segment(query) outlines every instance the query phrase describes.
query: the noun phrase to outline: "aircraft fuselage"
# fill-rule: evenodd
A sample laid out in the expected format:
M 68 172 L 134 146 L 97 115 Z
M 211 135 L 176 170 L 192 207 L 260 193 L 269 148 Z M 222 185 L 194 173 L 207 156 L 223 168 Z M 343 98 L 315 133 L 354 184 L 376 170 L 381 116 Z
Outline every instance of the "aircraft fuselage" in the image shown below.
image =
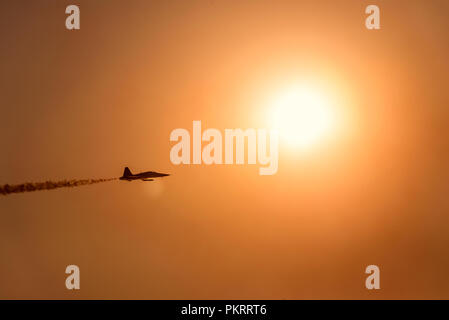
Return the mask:
M 152 178 L 162 177 L 169 176 L 169 174 L 161 173 L 150 171 L 146 172 L 135 174 L 124 173 L 124 175 L 118 179 L 123 180 L 125 180 L 130 181 L 135 180 L 152 181 Z

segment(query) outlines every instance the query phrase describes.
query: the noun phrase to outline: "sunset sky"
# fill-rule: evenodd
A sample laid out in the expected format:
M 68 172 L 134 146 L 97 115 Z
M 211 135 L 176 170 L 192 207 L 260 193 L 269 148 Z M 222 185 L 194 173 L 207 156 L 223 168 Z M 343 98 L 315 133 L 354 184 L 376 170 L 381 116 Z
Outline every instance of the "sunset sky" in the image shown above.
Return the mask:
M 449 299 L 449 2 L 445 0 L 325 0 L 129 1 L 119 0 L 38 1 L 8 0 L 0 3 L 1 43 L 0 116 L 0 185 L 51 180 L 112 178 L 121 176 L 126 165 L 135 173 L 149 170 L 168 173 L 172 176 L 151 182 L 112 181 L 87 186 L 0 196 L 0 299 L 252 299 Z M 204 128 L 291 128 L 299 138 L 308 133 L 301 130 L 309 124 L 319 135 L 306 141 L 280 134 L 279 171 L 272 176 L 259 176 L 259 165 L 174 165 L 170 160 L 170 133 L 178 127 L 192 131 L 193 120 L 200 120 Z M 331 122 L 301 122 L 304 112 L 297 114 L 284 105 L 286 94 L 313 91 L 310 100 L 322 105 Z M 66 265 L 79 265 L 81 273 L 81 290 L 70 291 L 65 288 Z M 77 3 L 81 12 L 81 30 L 65 29 L 65 7 Z M 365 267 L 372 264 L 380 267 L 381 290 L 365 289 Z M 379 5 L 381 30 L 367 30 L 365 8 L 371 4 Z

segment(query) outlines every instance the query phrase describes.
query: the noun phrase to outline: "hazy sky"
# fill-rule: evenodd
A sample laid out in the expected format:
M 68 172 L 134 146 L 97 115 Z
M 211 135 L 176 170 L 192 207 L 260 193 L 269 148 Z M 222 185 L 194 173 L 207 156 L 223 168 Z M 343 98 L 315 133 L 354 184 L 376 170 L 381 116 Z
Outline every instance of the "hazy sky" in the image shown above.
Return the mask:
M 239 299 L 364 298 L 449 298 L 449 126 L 448 0 L 419 1 L 301 0 L 157 1 L 77 0 L 81 13 L 81 30 L 70 31 L 65 28 L 65 7 L 73 2 L 49 0 L 31 1 L 8 0 L 0 4 L 1 39 L 0 116 L 0 184 L 51 180 L 119 177 L 126 165 L 136 172 L 151 170 L 173 174 L 156 182 L 113 181 L 75 188 L 0 196 L 0 298 Z M 260 176 L 255 165 L 175 166 L 170 161 L 170 132 L 177 127 L 192 130 L 192 120 L 201 120 L 204 128 L 264 128 L 269 99 L 289 84 L 299 81 L 326 91 L 338 100 L 337 109 L 345 118 L 342 132 L 323 144 L 302 152 L 281 144 L 277 175 Z M 81 291 L 70 291 L 65 288 L 65 268 L 72 263 L 81 268 Z M 377 264 L 381 271 L 381 291 L 365 290 L 365 266 Z M 365 6 L 376 3 L 381 9 L 381 30 L 365 29 Z

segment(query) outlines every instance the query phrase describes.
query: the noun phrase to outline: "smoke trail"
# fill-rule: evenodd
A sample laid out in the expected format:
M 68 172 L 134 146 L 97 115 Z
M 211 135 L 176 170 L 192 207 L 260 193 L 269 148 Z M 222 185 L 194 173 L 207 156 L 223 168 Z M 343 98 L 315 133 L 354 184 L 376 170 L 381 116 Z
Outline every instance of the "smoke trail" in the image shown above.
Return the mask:
M 42 190 L 50 190 L 58 188 L 73 187 L 98 183 L 115 180 L 118 178 L 111 178 L 107 179 L 94 179 L 72 180 L 54 181 L 50 181 L 35 183 L 27 183 L 15 185 L 11 185 L 7 184 L 0 186 L 0 194 L 4 195 L 8 195 L 14 193 L 20 193 L 37 191 Z

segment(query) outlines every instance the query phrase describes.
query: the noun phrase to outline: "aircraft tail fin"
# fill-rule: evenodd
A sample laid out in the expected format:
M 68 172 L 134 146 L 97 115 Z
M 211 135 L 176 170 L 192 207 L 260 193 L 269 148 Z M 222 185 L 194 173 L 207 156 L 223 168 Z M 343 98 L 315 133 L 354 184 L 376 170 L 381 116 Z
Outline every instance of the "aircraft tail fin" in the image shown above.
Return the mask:
M 127 177 L 125 176 L 131 176 L 132 174 L 129 168 L 127 167 L 125 167 L 123 175 L 123 176 Z

